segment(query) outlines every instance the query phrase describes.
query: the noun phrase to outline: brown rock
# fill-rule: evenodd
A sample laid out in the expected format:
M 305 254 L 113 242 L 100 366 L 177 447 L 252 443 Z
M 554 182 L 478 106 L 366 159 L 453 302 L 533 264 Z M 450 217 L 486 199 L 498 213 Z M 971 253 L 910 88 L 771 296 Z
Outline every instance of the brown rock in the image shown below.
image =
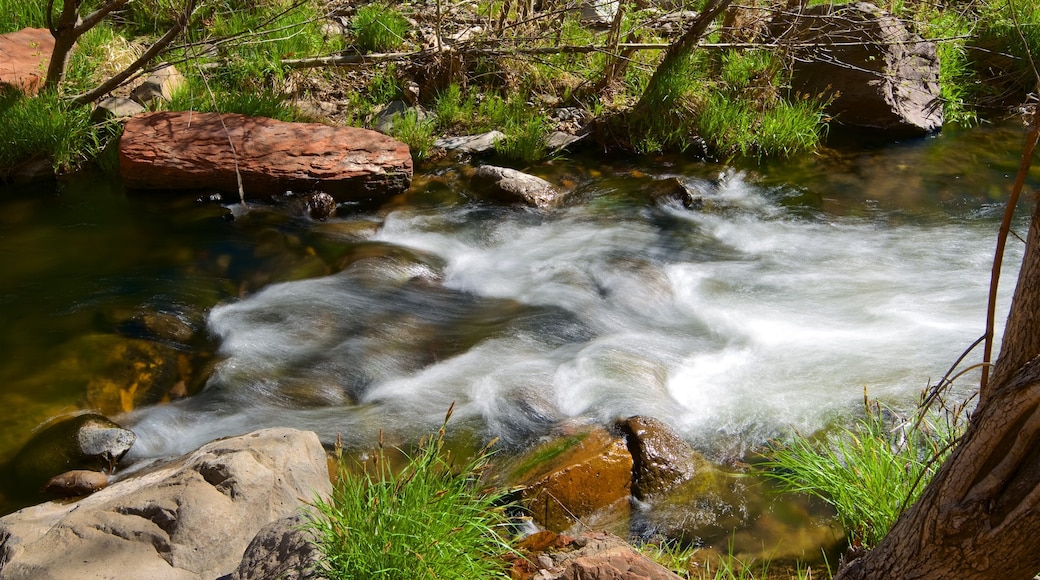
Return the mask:
M 64 497 L 74 497 L 88 495 L 106 487 L 108 483 L 108 476 L 104 472 L 89 470 L 72 470 L 51 478 L 45 485 L 43 491 L 48 494 Z
M 48 63 L 54 47 L 54 39 L 49 31 L 45 29 L 27 28 L 16 32 L 0 35 L 0 87 L 11 86 L 30 96 L 36 94 L 45 80 Z
M 645 501 L 691 479 L 701 470 L 706 469 L 708 463 L 692 447 L 660 421 L 649 417 L 635 416 L 618 422 L 617 426 L 625 435 L 629 451 L 633 457 L 632 486 L 632 493 L 635 498 Z
M 552 535 L 541 539 L 534 544 L 542 548 L 536 551 L 522 542 L 517 548 L 523 556 L 523 565 L 513 567 L 510 574 L 516 580 L 675 580 L 679 577 L 639 552 L 619 537 L 603 532 L 592 532 L 576 538 Z
M 394 196 L 408 188 L 412 175 L 412 161 L 407 145 L 373 131 L 349 127 L 335 127 L 312 123 L 288 123 L 265 118 L 231 114 L 180 112 L 158 112 L 136 116 L 127 122 L 120 143 L 120 169 L 127 187 L 145 189 L 213 189 L 234 194 L 238 192 L 237 167 L 246 197 L 266 196 L 295 191 L 322 190 L 341 202 Z
M 536 448 L 527 454 L 524 463 L 532 467 L 525 469 L 521 468 L 515 479 L 525 485 L 523 495 L 534 519 L 546 529 L 556 531 L 567 530 L 582 520 L 604 510 L 627 511 L 631 484 L 632 459 L 622 438 L 613 436 L 603 428 L 593 428 L 585 432 L 565 439 L 554 440 Z

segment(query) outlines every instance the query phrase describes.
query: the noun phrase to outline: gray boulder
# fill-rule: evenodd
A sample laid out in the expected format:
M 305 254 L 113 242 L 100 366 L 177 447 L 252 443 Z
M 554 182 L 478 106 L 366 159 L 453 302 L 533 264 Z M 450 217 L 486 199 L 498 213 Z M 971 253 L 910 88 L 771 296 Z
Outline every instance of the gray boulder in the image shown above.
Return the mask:
M 782 43 L 794 43 L 794 66 L 792 89 L 798 93 L 832 99 L 826 110 L 841 124 L 879 130 L 896 137 L 921 136 L 940 130 L 943 122 L 939 81 L 939 61 L 935 45 L 907 29 L 899 19 L 871 4 L 858 2 L 842 5 L 822 4 L 776 17 L 770 27 L 771 34 Z
M 327 496 L 331 489 L 325 453 L 315 433 L 286 429 L 268 429 L 237 437 L 215 441 L 176 461 L 139 472 L 75 503 L 51 502 L 24 509 L 0 519 L 0 576 L 6 579 L 113 578 L 214 579 L 235 571 L 250 540 L 268 523 L 292 515 L 319 495 Z
M 511 203 L 522 203 L 533 207 L 548 208 L 557 206 L 562 198 L 562 194 L 554 185 L 538 177 L 508 168 L 486 165 L 478 167 L 473 178 L 473 184 L 476 189 L 494 198 Z

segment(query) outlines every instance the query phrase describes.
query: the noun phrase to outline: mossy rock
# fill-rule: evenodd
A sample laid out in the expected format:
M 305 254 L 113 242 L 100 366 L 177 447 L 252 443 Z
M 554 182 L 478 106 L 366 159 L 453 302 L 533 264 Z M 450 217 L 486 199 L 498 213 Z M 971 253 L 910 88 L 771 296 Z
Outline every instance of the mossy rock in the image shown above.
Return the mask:
M 512 465 L 509 478 L 524 486 L 521 495 L 524 504 L 535 521 L 547 530 L 563 532 L 580 523 L 587 524 L 590 519 L 604 519 L 604 513 L 615 519 L 620 516 L 627 518 L 631 485 L 632 461 L 623 438 L 597 426 L 583 428 L 576 432 L 543 443 L 518 458 Z

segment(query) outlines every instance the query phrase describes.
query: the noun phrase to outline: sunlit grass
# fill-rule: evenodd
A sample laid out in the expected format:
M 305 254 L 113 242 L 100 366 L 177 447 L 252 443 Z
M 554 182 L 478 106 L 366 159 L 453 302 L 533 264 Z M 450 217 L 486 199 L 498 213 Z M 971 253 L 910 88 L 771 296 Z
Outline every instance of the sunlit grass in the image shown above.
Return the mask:
M 52 92 L 45 92 L 31 99 L 12 91 L 0 96 L 0 143 L 5 144 L 0 149 L 0 176 L 19 163 L 33 159 L 48 158 L 56 171 L 64 172 L 76 169 L 97 156 L 114 133 L 112 125 L 92 125 L 89 108 L 71 106 Z
M 358 472 L 340 460 L 339 473 L 330 500 L 318 500 L 311 527 L 317 534 L 317 544 L 322 554 L 319 571 L 330 579 L 395 580 L 505 578 L 504 555 L 513 551 L 505 538 L 507 523 L 503 503 L 504 491 L 482 489 L 480 478 L 488 463 L 490 452 L 486 449 L 474 458 L 457 465 L 445 447 L 445 430 L 443 426 L 436 435 L 426 438 L 400 471 L 394 471 L 382 449 Z
M 852 546 L 875 547 L 887 533 L 901 513 L 914 502 L 935 473 L 961 433 L 962 422 L 951 423 L 931 417 L 913 417 L 900 421 L 888 420 L 890 412 L 876 405 L 868 405 L 867 414 L 854 425 L 817 437 L 797 435 L 776 443 L 765 453 L 767 460 L 763 465 L 768 476 L 782 482 L 785 491 L 808 493 L 834 506 Z

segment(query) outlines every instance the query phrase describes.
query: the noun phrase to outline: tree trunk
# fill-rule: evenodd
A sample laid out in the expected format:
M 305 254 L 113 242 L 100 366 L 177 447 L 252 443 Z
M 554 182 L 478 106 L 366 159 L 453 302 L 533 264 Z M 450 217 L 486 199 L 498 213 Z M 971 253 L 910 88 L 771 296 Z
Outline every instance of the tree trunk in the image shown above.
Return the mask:
M 1034 211 L 1013 302 L 1004 335 L 1001 355 L 994 368 L 993 378 L 973 414 L 967 433 L 913 506 L 898 520 L 881 544 L 863 557 L 853 561 L 835 577 L 839 580 L 955 578 L 959 580 L 1030 579 L 1040 571 L 1040 551 L 1036 546 L 1036 534 L 1040 527 L 1040 331 L 1040 207 Z
M 642 94 L 640 100 L 634 108 L 634 112 L 637 116 L 643 114 L 655 115 L 660 113 L 661 99 L 659 84 L 663 78 L 670 74 L 682 60 L 688 57 L 698 45 L 701 37 L 705 34 L 713 21 L 731 4 L 733 0 L 711 0 L 681 37 L 669 47 Z

